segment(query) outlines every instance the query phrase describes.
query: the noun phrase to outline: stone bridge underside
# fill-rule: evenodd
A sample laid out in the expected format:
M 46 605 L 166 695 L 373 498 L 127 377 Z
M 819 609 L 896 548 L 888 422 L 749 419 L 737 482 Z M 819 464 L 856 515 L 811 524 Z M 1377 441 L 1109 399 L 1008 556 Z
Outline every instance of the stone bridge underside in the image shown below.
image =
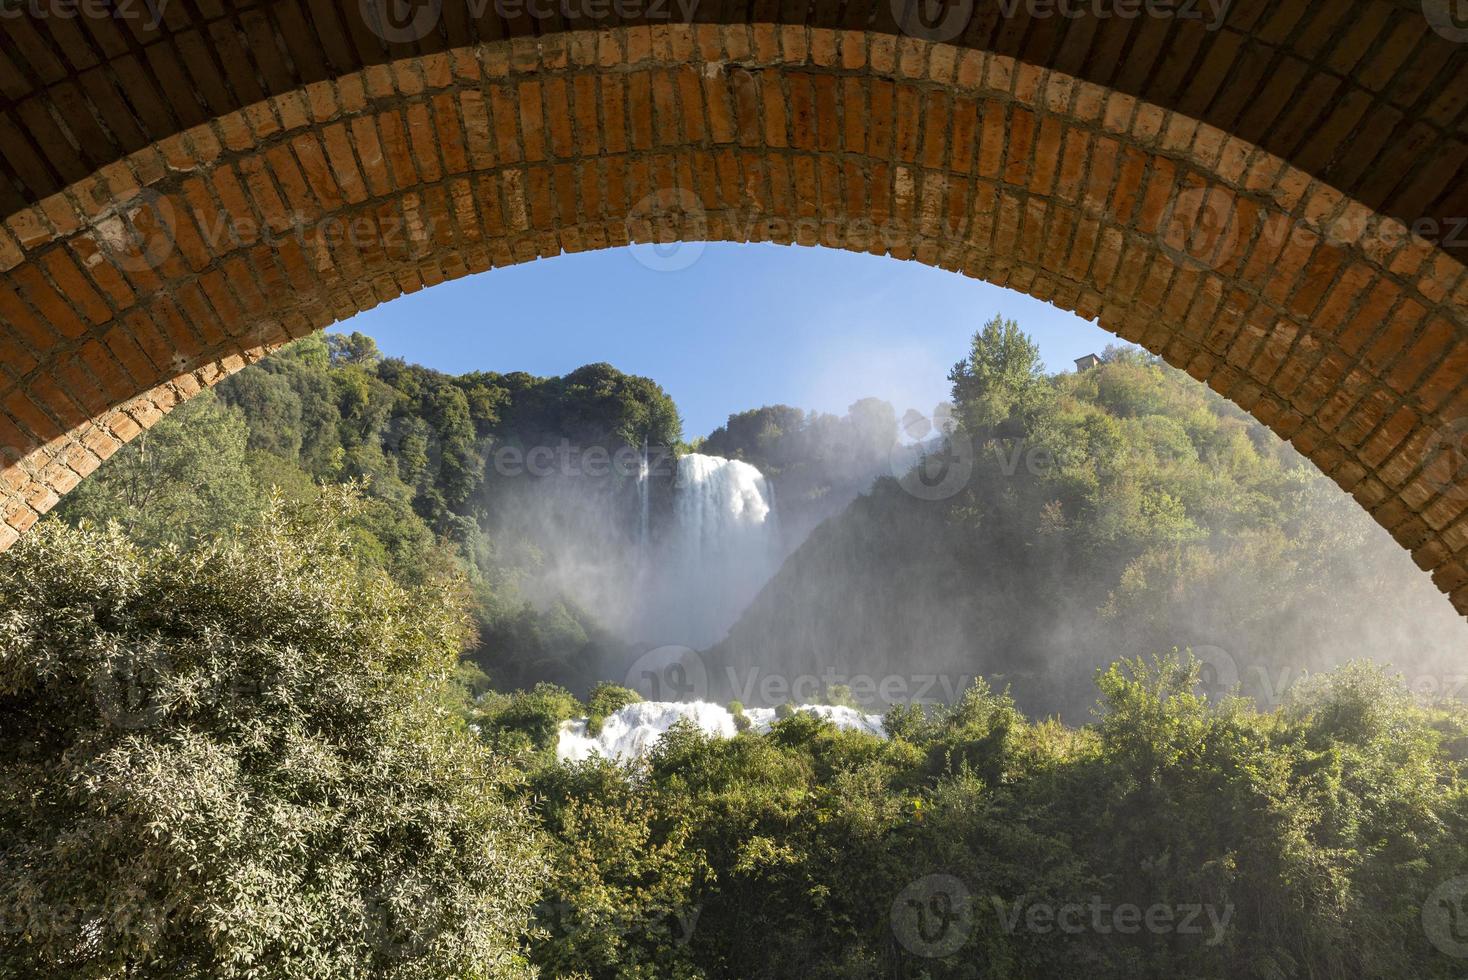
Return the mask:
M 57 15 L 57 3 L 31 1 L 0 19 L 0 548 L 6 547 L 110 454 L 183 400 L 281 344 L 402 294 L 487 268 L 635 241 L 695 239 L 821 244 L 922 261 L 1020 290 L 1099 322 L 1209 384 L 1279 432 L 1357 499 L 1468 614 L 1468 228 L 1468 34 L 1432 3 L 1235 1 L 1215 26 L 1213 5 L 1117 17 L 1128 0 L 1072 6 L 997 3 L 916 12 L 878 3 L 696 2 L 686 24 L 678 0 L 647 0 L 642 23 L 624 20 L 629 1 L 445 2 L 381 18 L 372 1 L 171 2 L 155 27 L 140 0 L 109 18 Z

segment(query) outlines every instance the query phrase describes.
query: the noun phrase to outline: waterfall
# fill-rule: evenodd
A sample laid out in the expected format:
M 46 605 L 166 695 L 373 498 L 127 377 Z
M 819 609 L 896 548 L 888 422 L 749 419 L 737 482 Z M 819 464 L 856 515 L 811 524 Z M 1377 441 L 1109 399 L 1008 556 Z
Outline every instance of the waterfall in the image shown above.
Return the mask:
M 771 492 L 767 481 L 757 468 L 741 461 L 694 453 L 679 457 L 672 491 L 671 522 L 659 535 L 651 578 L 646 584 L 643 639 L 662 645 L 675 643 L 701 649 L 719 640 L 777 568 L 779 545 Z
M 768 531 L 773 529 L 771 500 L 766 480 L 757 468 L 744 462 L 695 453 L 683 456 L 678 461 L 675 489 L 675 511 L 684 549 L 697 564 L 751 548 L 764 549 L 769 543 Z
M 734 718 L 724 706 L 696 700 L 692 702 L 641 702 L 628 705 L 607 716 L 596 736 L 588 734 L 586 718 L 562 722 L 558 732 L 557 761 L 581 761 L 596 756 L 622 761 L 631 761 L 645 756 L 667 730 L 680 720 L 686 720 L 705 733 L 725 738 L 733 738 L 739 730 Z M 839 729 L 860 731 L 879 737 L 885 737 L 882 715 L 868 714 L 847 706 L 801 705 L 795 711 L 812 714 L 829 721 Z M 745 708 L 750 731 L 759 734 L 767 733 L 777 720 L 777 711 L 771 708 Z
M 639 536 L 638 540 L 639 556 L 645 556 L 647 552 L 649 535 L 650 501 L 648 445 L 647 439 L 644 438 L 638 474 L 639 518 Z

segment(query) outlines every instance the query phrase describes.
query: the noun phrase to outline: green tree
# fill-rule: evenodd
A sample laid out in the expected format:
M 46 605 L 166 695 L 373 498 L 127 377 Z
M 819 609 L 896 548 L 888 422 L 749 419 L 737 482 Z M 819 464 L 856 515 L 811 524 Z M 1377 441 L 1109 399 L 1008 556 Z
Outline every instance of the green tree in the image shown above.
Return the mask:
M 228 403 L 241 411 L 249 427 L 249 448 L 276 456 L 294 463 L 300 458 L 305 428 L 302 397 L 284 374 L 248 368 L 227 381 Z
M 259 509 L 260 490 L 255 483 L 247 457 L 248 427 L 239 410 L 224 405 L 212 392 L 205 391 L 124 447 L 95 474 L 80 484 L 57 508 L 58 515 L 68 521 L 118 522 L 129 539 L 138 544 L 185 543 L 201 533 L 224 531 Z
M 606 443 L 613 438 L 633 447 L 645 440 L 654 445 L 673 446 L 682 438 L 682 424 L 675 404 L 659 385 L 647 378 L 625 374 L 606 362 L 583 366 L 554 381 L 546 391 L 554 398 L 554 431 L 582 445 Z
M 333 364 L 347 364 L 370 368 L 381 362 L 382 357 L 374 339 L 354 330 L 351 334 L 330 333 L 325 335 L 328 350 Z
M 965 427 L 976 436 L 988 435 L 1002 424 L 1032 408 L 1035 398 L 1043 386 L 1043 363 L 1037 343 L 1020 329 L 1017 323 L 997 314 L 973 336 L 969 358 L 956 364 L 949 376 L 954 399 Z
M 466 623 L 451 582 L 407 590 L 353 561 L 343 516 L 357 506 L 351 494 L 333 493 L 307 509 L 272 506 L 256 521 L 188 550 L 139 548 L 120 534 L 46 521 L 0 560 L 0 908 L 9 927 L 0 932 L 0 976 L 259 978 L 528 977 L 518 945 L 543 867 L 524 805 L 508 799 L 515 775 L 471 736 L 443 694 L 455 674 Z

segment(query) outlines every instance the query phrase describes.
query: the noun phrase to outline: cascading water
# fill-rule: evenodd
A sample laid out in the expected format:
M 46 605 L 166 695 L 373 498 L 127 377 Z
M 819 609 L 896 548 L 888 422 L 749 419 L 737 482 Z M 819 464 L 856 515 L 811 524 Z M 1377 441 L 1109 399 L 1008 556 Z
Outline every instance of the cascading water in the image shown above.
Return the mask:
M 650 469 L 648 453 L 648 442 L 644 438 L 639 466 L 638 479 L 639 513 L 639 552 L 645 556 L 648 547 L 650 518 Z
M 675 491 L 675 511 L 686 556 L 698 562 L 728 554 L 767 550 L 772 522 L 773 507 L 767 481 L 757 468 L 741 461 L 694 453 L 679 458 Z
M 768 482 L 755 466 L 736 460 L 694 453 L 679 457 L 672 492 L 669 526 L 658 536 L 650 577 L 645 581 L 643 639 L 662 645 L 673 644 L 702 648 L 718 641 L 776 569 L 779 555 L 778 536 L 773 497 Z
M 596 756 L 625 762 L 643 757 L 676 722 L 685 721 L 707 734 L 725 738 L 734 738 L 739 728 L 733 715 L 723 706 L 701 701 L 689 702 L 642 702 L 628 705 L 605 717 L 597 735 L 588 734 L 586 718 L 563 722 L 558 733 L 557 755 L 558 761 L 581 761 Z M 826 719 L 839 729 L 857 730 L 879 737 L 886 737 L 881 715 L 863 713 L 857 709 L 841 705 L 801 705 L 794 710 Z M 750 731 L 763 734 L 777 722 L 777 710 L 769 708 L 748 708 L 743 711 Z

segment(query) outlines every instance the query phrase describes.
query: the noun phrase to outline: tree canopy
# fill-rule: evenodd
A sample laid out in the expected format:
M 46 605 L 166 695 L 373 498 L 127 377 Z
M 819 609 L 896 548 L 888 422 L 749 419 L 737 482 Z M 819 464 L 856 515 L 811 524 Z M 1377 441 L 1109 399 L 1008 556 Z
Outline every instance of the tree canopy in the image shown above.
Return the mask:
M 1420 697 L 1384 668 L 1344 656 L 1406 649 L 1424 675 L 1449 679 L 1456 663 L 1427 656 L 1436 622 L 1461 624 L 1395 545 L 1300 456 L 1234 407 L 1139 350 L 1109 348 L 1096 370 L 1045 376 L 1032 340 L 996 317 L 953 372 L 954 418 L 935 430 L 903 426 L 913 450 L 970 468 L 940 495 L 912 493 L 891 406 L 864 399 L 840 417 L 773 405 L 732 416 L 704 447 L 757 465 L 777 486 L 783 512 L 813 522 L 830 500 L 897 468 L 812 533 L 723 645 L 702 655 L 711 676 L 741 669 L 972 677 L 941 703 L 891 705 L 878 738 L 781 705 L 766 735 L 732 702 L 736 736 L 719 739 L 679 724 L 637 761 L 557 762 L 561 725 L 580 717 L 591 734 L 637 708 L 638 695 L 593 672 L 611 636 L 569 595 L 527 597 L 521 584 L 549 561 L 537 541 L 514 539 L 498 515 L 557 487 L 501 480 L 497 451 L 560 441 L 631 449 L 680 439 L 676 407 L 655 383 L 594 363 L 561 378 L 475 373 L 452 377 L 385 357 L 362 335 L 300 341 L 196 399 L 122 451 L 0 560 L 0 977 L 440 978 L 982 980 L 1460 976 L 1468 826 L 1468 711 L 1448 697 Z M 564 513 L 581 560 L 610 545 Z M 831 684 L 831 701 L 865 706 L 854 685 Z
M 963 423 L 973 433 L 986 434 L 1015 416 L 1029 410 L 1043 385 L 1044 365 L 1038 345 L 1022 331 L 1016 321 L 997 314 L 973 336 L 968 357 L 956 364 L 949 376 Z

